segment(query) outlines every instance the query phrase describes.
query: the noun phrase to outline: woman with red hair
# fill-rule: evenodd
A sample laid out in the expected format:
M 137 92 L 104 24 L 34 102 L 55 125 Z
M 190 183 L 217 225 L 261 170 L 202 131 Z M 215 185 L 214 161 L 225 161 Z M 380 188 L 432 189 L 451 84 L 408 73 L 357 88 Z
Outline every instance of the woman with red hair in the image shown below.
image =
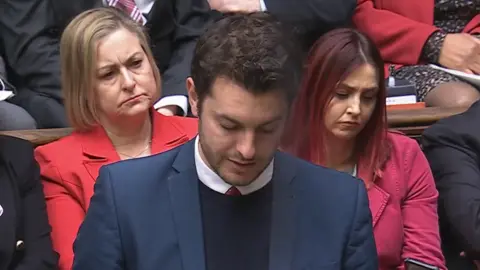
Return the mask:
M 377 48 L 367 37 L 352 29 L 337 29 L 326 34 L 315 43 L 309 54 L 300 92 L 293 106 L 291 116 L 282 144 L 284 150 L 314 163 L 349 173 L 363 180 L 368 189 L 370 208 L 372 215 L 380 269 L 411 269 L 410 265 L 426 264 L 446 270 L 440 242 L 437 211 L 437 192 L 429 165 L 418 144 L 413 140 L 400 134 L 387 131 L 386 114 L 386 88 L 384 78 L 383 61 Z

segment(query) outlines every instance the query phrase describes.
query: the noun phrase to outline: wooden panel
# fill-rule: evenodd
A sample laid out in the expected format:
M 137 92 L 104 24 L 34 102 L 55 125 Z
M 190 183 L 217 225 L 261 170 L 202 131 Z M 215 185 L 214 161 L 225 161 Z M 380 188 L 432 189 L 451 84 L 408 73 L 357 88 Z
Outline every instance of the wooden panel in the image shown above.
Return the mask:
M 468 108 L 448 108 L 428 107 L 423 109 L 401 110 L 393 110 L 388 112 L 388 123 L 390 127 L 409 127 L 424 126 L 428 126 L 432 124 L 441 119 L 464 112 Z
M 413 126 L 409 127 L 401 127 L 391 128 L 393 129 L 401 132 L 410 137 L 420 137 L 425 129 L 429 127 L 430 126 Z
M 10 131 L 6 131 L 0 132 L 0 135 L 6 135 L 16 137 L 30 141 L 37 146 L 40 145 L 46 144 L 68 135 L 72 132 L 72 128 L 60 128 L 56 129 L 46 129 L 28 130 Z
M 448 109 L 431 107 L 421 109 L 403 110 L 393 110 L 388 112 L 388 123 L 390 128 L 400 131 L 411 137 L 419 139 L 424 129 L 429 127 L 430 125 L 443 118 L 451 116 L 465 111 L 467 108 L 456 108 Z M 30 141 L 36 145 L 42 145 L 56 140 L 71 133 L 73 129 L 69 128 L 62 128 L 60 129 L 42 129 L 34 130 L 12 131 L 8 131 L 0 132 L 0 134 L 18 137 Z

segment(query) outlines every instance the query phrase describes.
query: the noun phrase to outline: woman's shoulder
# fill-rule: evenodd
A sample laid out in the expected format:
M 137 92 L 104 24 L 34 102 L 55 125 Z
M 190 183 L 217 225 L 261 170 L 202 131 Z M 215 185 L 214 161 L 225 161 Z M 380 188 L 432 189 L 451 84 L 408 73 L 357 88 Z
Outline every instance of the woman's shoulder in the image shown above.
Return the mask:
M 421 151 L 420 147 L 417 141 L 407 136 L 400 132 L 396 131 L 389 131 L 387 137 L 392 148 L 392 151 L 396 154 L 414 151 Z
M 193 117 L 174 116 L 167 116 L 163 119 L 167 119 L 172 123 L 178 125 L 182 127 L 196 127 L 198 124 L 198 119 Z
M 68 161 L 75 157 L 77 152 L 81 152 L 82 147 L 79 139 L 80 135 L 76 132 L 71 133 L 73 134 L 68 135 L 57 140 L 44 145 L 39 146 L 35 148 L 35 156 L 38 162 L 53 161 Z
M 386 162 L 384 171 L 388 174 L 395 172 L 398 174 L 404 172 L 409 171 L 411 166 L 417 166 L 411 162 L 419 156 L 417 155 L 424 155 L 417 141 L 399 132 L 393 131 L 389 131 L 387 136 L 389 144 L 390 150 L 388 161 Z
M 418 142 L 411 138 L 398 132 L 393 132 L 389 132 L 388 136 L 391 147 L 391 152 L 389 162 L 389 167 L 395 167 L 395 171 L 399 173 L 408 173 L 412 171 L 422 170 L 430 168 L 427 161 Z
M 412 172 L 416 172 L 429 170 L 429 167 L 425 157 L 417 141 L 398 132 L 393 131 L 388 133 L 388 137 L 390 148 L 390 154 L 383 170 L 383 180 L 378 183 L 382 188 L 389 190 L 393 193 L 401 192 L 397 195 L 403 198 L 407 189 L 406 187 L 411 185 L 419 179 L 415 178 L 411 178 Z
M 197 134 L 198 130 L 198 120 L 199 119 L 190 117 L 172 116 L 164 116 L 159 113 L 158 112 L 157 120 L 168 122 L 181 134 L 187 135 L 189 138 L 193 138 Z

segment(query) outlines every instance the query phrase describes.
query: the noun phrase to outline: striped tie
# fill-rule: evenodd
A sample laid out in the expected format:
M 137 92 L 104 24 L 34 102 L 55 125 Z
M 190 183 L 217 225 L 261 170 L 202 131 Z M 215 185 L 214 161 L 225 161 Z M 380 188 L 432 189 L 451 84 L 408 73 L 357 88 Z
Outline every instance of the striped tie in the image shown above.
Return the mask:
M 136 5 L 134 1 L 135 0 L 108 0 L 108 5 L 117 8 L 121 10 L 127 14 L 134 20 L 139 23 L 143 25 L 145 25 L 147 21 L 146 19 Z

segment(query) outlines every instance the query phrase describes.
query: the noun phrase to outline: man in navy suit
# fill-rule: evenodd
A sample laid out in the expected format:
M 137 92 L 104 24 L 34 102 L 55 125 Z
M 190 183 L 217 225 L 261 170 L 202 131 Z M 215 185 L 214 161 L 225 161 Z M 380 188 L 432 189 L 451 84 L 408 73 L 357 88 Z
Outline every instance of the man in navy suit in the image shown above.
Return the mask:
M 263 13 L 230 15 L 215 23 L 198 41 L 192 63 L 192 77 L 186 80 L 192 112 L 199 117 L 199 136 L 184 145 L 159 155 L 116 163 L 102 168 L 88 212 L 74 244 L 74 269 L 105 270 L 121 269 L 150 270 L 293 270 L 314 269 L 377 270 L 377 259 L 366 190 L 361 181 L 349 175 L 314 165 L 283 153 L 277 150 L 301 71 L 301 63 L 294 40 L 270 15 Z

